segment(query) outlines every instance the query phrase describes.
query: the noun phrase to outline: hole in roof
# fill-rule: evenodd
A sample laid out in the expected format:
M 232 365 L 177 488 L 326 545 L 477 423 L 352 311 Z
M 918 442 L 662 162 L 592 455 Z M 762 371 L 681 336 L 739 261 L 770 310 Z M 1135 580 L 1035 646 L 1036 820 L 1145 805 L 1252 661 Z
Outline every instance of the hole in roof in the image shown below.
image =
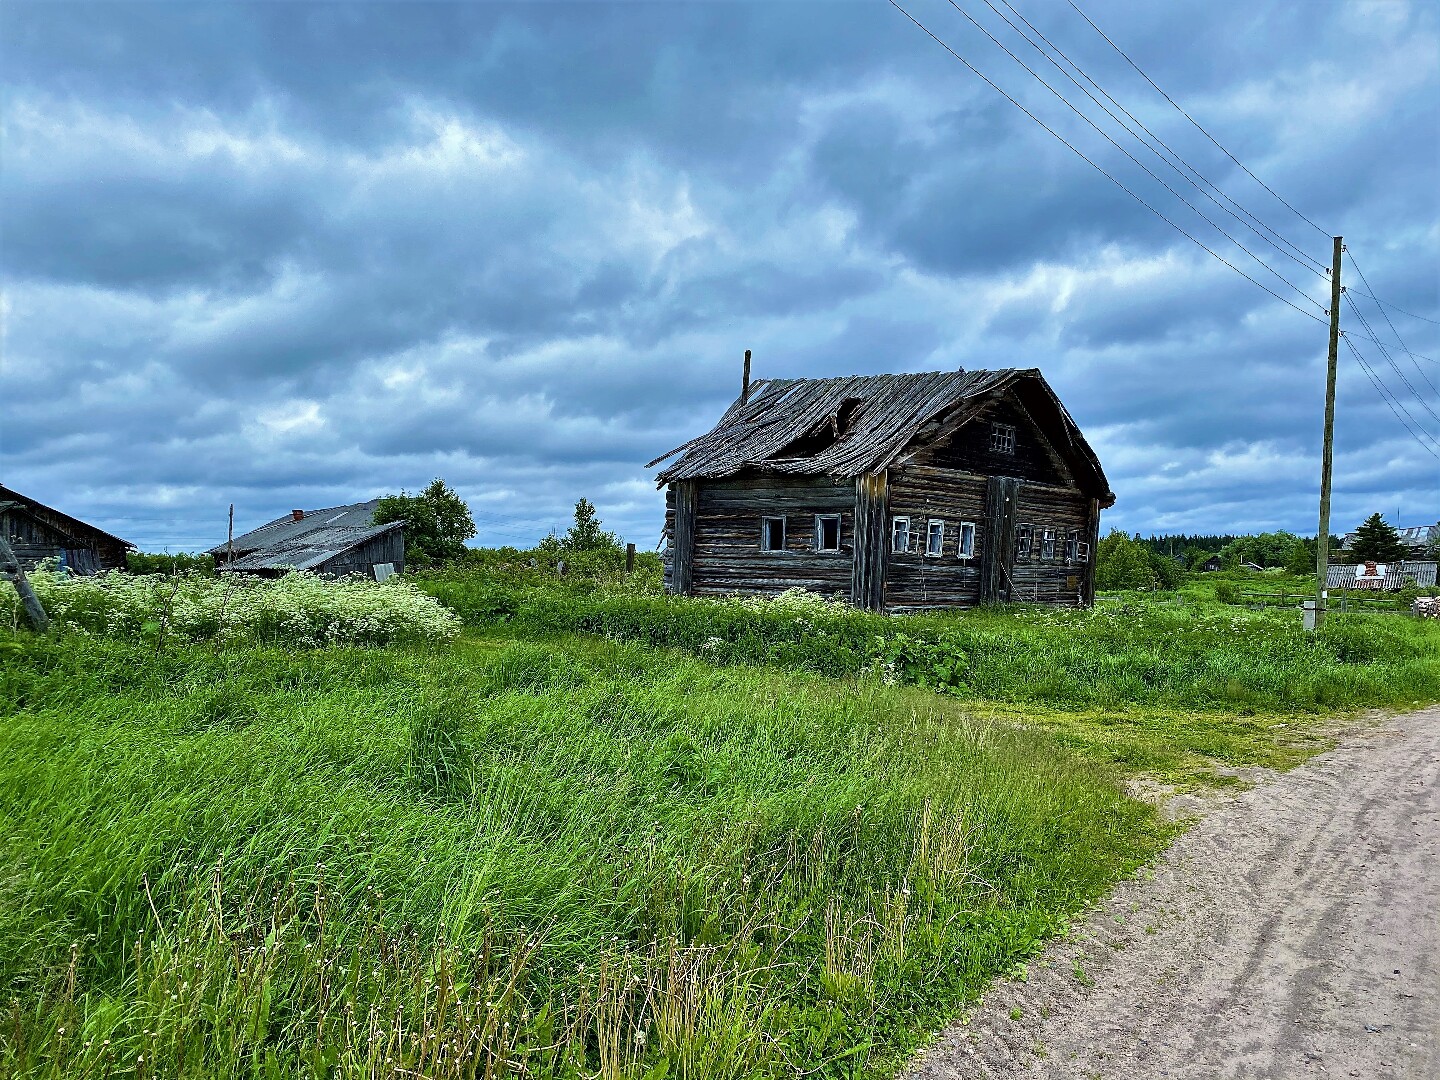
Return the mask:
M 805 433 L 784 446 L 771 457 L 776 459 L 815 457 L 837 443 L 853 430 L 854 425 L 864 406 L 863 398 L 846 398 L 840 403 L 835 412 L 822 420 Z

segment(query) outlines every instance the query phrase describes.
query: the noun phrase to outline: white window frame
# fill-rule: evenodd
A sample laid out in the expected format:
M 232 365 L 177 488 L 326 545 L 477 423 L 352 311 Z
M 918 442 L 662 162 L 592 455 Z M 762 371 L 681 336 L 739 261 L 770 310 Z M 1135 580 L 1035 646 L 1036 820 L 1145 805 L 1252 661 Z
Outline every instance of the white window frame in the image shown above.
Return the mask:
M 910 549 L 911 531 L 911 518 L 906 515 L 892 517 L 891 536 L 891 553 L 908 553 Z M 896 543 L 903 533 L 903 543 Z
M 1078 556 L 1080 543 L 1079 536 L 1079 530 L 1071 529 L 1068 533 L 1065 540 L 1065 559 L 1067 563 L 1079 561 Z
M 1040 560 L 1053 560 L 1055 556 L 1057 535 L 1057 530 L 1052 527 L 1043 527 L 1040 548 Z
M 787 530 L 786 516 L 782 515 L 765 515 L 761 517 L 760 540 L 760 550 L 767 554 L 782 553 L 786 550 Z M 767 546 L 770 536 L 769 526 L 770 522 L 779 522 L 780 530 L 780 543 L 778 547 Z
M 1035 535 L 1035 525 L 1027 522 L 1016 524 L 1016 558 L 1029 559 L 1033 558 Z
M 1076 548 L 1076 562 L 1083 564 L 1088 563 L 1090 559 L 1090 544 L 1077 541 Z
M 973 557 L 974 553 L 976 534 L 976 526 L 974 522 L 961 521 L 958 527 L 956 557 L 962 559 L 969 559 Z
M 842 550 L 842 515 L 836 514 L 828 515 L 815 515 L 815 548 L 816 552 L 837 553 Z M 833 521 L 835 526 L 835 545 L 827 548 L 824 544 L 824 535 L 823 522 Z
M 928 557 L 937 558 L 943 556 L 946 523 L 944 519 L 930 519 L 927 523 L 927 527 L 924 554 Z M 938 543 L 936 541 L 938 531 Z
M 1016 446 L 1016 425 L 992 422 L 990 432 L 989 447 L 991 452 L 1014 455 Z

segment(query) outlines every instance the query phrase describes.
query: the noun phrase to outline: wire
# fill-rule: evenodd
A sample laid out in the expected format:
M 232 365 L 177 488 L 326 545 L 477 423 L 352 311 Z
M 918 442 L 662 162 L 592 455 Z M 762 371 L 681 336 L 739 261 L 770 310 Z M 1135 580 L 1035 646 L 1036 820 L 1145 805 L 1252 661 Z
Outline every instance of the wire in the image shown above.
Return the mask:
M 1375 296 L 1371 293 L 1360 290 L 1353 290 L 1359 295 L 1364 296 L 1381 306 L 1395 311 L 1400 314 L 1425 322 L 1440 325 L 1440 320 L 1416 314 Z
M 1385 309 L 1384 305 L 1375 298 L 1372 293 L 1365 293 L 1371 300 L 1376 302 L 1377 306 L 1385 318 L 1401 349 L 1405 349 L 1404 343 Z M 1411 361 L 1424 380 L 1436 394 L 1440 396 L 1440 391 L 1421 367 L 1412 354 Z M 1360 266 L 1351 252 L 1351 262 L 1359 275 L 1367 290 L 1371 288 Z
M 1167 216 L 1082 152 L 984 74 L 911 14 L 896 0 L 886 0 L 909 20 L 989 86 L 1008 100 L 1044 130 L 1152 213 L 1210 255 L 1276 299 L 1313 320 L 1323 324 L 1326 320 L 1307 311 L 1254 278 L 1213 250 Z
M 1407 420 L 1408 412 L 1402 417 L 1403 406 L 1389 394 L 1383 383 L 1347 337 L 1345 341 L 1352 354 L 1367 376 L 1381 398 L 1395 415 L 1397 419 L 1426 452 L 1440 460 L 1440 456 L 1424 441 Z
M 1073 0 L 1067 0 L 1070 6 L 1138 73 L 1168 102 L 1214 145 L 1258 184 L 1283 205 L 1323 235 L 1328 236 L 1333 235 L 1297 209 L 1257 176 L 1216 139 L 1172 98 L 1122 49 L 1082 11 Z
M 1436 420 L 1440 422 L 1440 416 L 1419 393 L 1400 368 L 1383 343 L 1373 336 L 1374 332 L 1358 307 L 1349 297 L 1345 295 L 1345 300 L 1375 342 L 1389 365 L 1405 386 L 1427 412 Z
M 1198 170 L 1101 86 L 1068 55 L 1048 38 L 1007 0 L 999 0 L 1004 6 L 1087 82 L 1166 153 L 1159 151 L 1083 86 L 1043 48 L 1033 40 L 989 0 L 982 0 L 986 5 L 1072 83 L 1130 134 L 1144 144 L 1174 171 L 1223 211 L 1249 229 L 1276 250 L 1308 271 L 1325 276 L 1325 266 L 1237 202 Z M 1205 188 L 1209 187 L 1236 210 L 1230 210 Z M 1205 185 L 1198 184 L 1182 170 L 1181 166 Z
M 1094 122 L 1029 66 L 954 0 L 947 0 L 956 10 L 1061 102 L 1154 180 L 1268 272 L 1302 296 L 1323 313 L 1326 308 L 1301 288 L 1278 272 L 1177 191 Z

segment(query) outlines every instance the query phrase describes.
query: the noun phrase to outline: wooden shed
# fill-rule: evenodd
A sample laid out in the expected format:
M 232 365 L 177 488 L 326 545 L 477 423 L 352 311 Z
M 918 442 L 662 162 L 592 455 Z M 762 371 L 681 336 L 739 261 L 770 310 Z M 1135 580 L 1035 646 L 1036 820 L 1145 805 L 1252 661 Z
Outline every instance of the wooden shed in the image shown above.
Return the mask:
M 210 550 L 219 571 L 276 577 L 295 569 L 333 576 L 361 574 L 381 579 L 404 570 L 404 523 L 400 521 L 377 525 L 373 518 L 378 499 L 362 503 L 309 511 L 297 510 Z
M 680 595 L 771 594 L 795 587 L 842 597 L 862 608 L 886 612 L 969 607 L 980 603 L 1029 601 L 1062 605 L 1089 605 L 1094 597 L 1093 555 L 1098 537 L 1100 511 L 1115 502 L 1099 461 L 1059 399 L 1036 368 L 812 379 L 776 379 L 751 383 L 710 432 L 654 460 L 651 467 L 676 457 L 656 478 L 666 489 L 666 587 Z
M 99 571 L 122 568 L 126 565 L 126 552 L 133 549 L 134 545 L 101 529 L 0 485 L 0 534 L 7 538 L 22 568 L 31 569 L 42 560 L 52 559 L 75 574 L 92 574 Z

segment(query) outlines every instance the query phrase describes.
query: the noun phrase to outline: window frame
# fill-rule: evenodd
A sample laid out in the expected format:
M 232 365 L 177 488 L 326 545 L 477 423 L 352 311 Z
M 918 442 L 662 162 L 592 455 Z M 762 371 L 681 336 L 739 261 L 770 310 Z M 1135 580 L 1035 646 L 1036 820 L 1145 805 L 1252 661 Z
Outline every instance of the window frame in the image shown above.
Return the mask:
M 976 523 L 967 521 L 963 521 L 958 524 L 956 555 L 957 559 L 970 559 L 974 558 L 975 543 L 977 532 Z
M 923 554 L 929 558 L 939 558 L 943 556 L 946 524 L 945 519 L 934 518 L 927 519 L 924 550 Z M 938 527 L 939 542 L 933 551 L 931 545 Z
M 759 548 L 762 553 L 771 554 L 783 553 L 787 550 L 786 546 L 788 529 L 786 515 L 761 515 Z M 769 525 L 773 522 L 779 522 L 779 547 L 769 547 L 767 542 L 770 538 Z
M 1029 560 L 1034 558 L 1035 524 L 1030 522 L 1016 523 L 1015 530 L 1015 558 Z
M 1045 561 L 1053 561 L 1055 557 L 1058 530 L 1053 527 L 1042 527 L 1042 533 L 1040 551 L 1040 560 Z
M 989 445 L 990 452 L 1011 455 L 1015 454 L 1017 439 L 1017 425 L 993 421 L 990 426 Z
M 1079 562 L 1078 557 L 1080 542 L 1078 529 L 1070 529 L 1065 537 L 1064 550 L 1064 555 L 1066 563 Z
M 891 517 L 891 530 L 890 549 L 891 553 L 909 553 L 911 536 L 911 517 L 907 515 L 896 515 Z M 901 524 L 903 522 L 905 542 L 902 546 L 897 546 L 896 542 Z
M 843 516 L 839 514 L 816 514 L 815 519 L 814 534 L 815 550 L 819 553 L 838 553 L 842 552 L 843 534 Z M 824 547 L 824 536 L 823 523 L 833 520 L 835 527 L 835 542 L 833 547 Z

